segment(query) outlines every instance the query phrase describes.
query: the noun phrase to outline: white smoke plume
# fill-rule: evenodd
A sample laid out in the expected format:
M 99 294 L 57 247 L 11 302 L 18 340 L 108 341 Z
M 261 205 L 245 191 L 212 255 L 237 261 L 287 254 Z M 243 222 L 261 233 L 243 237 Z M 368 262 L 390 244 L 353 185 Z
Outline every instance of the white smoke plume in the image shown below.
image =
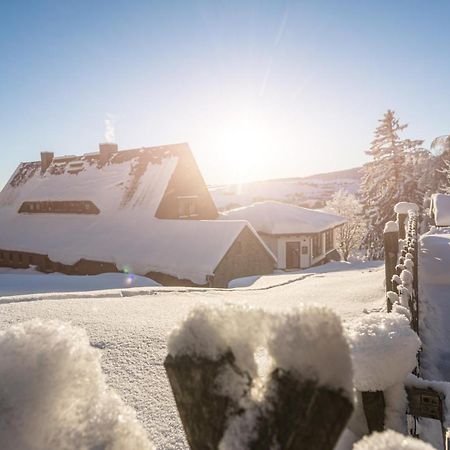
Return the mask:
M 110 143 L 114 143 L 115 141 L 115 133 L 114 118 L 112 115 L 108 114 L 106 119 L 105 120 L 105 135 L 104 133 L 105 142 Z

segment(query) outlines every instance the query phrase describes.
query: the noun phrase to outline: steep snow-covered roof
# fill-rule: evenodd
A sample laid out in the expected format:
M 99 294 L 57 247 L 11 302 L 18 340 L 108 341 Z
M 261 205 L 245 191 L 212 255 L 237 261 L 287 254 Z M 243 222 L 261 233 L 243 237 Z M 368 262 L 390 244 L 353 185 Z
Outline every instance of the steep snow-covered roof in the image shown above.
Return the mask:
M 149 216 L 153 216 L 162 198 L 179 159 L 180 152 L 189 151 L 187 145 L 179 144 L 170 146 L 126 150 L 112 154 L 107 161 L 102 161 L 99 154 L 72 157 L 54 158 L 46 172 L 41 174 L 41 162 L 28 162 L 20 164 L 0 195 L 0 207 L 11 207 L 17 210 L 24 201 L 60 201 L 91 200 L 102 212 L 115 211 L 119 209 L 132 209 L 136 207 L 146 210 Z
M 334 214 L 317 210 L 313 210 L 289 204 L 273 201 L 265 201 L 256 203 L 246 207 L 237 208 L 223 213 L 221 218 L 236 220 L 248 220 L 253 227 L 259 232 L 270 234 L 292 234 L 315 233 L 323 231 L 345 223 L 346 219 L 344 217 Z
M 163 220 L 155 218 L 155 213 L 162 199 L 183 151 L 190 151 L 186 144 L 129 150 L 111 154 L 104 160 L 99 153 L 77 157 L 55 158 L 43 175 L 40 162 L 21 163 L 0 195 L 0 250 L 20 251 L 47 255 L 53 261 L 72 266 L 81 259 L 115 263 L 118 268 L 130 267 L 134 273 L 144 275 L 150 272 L 160 272 L 200 284 L 206 283 L 207 275 L 211 275 L 231 245 L 243 229 L 247 226 L 257 237 L 256 233 L 246 221 L 184 220 Z M 17 213 L 23 202 L 43 202 L 74 201 L 92 201 L 99 210 L 98 214 Z
M 446 194 L 432 194 L 432 213 L 433 211 L 436 226 L 450 226 L 450 195 Z

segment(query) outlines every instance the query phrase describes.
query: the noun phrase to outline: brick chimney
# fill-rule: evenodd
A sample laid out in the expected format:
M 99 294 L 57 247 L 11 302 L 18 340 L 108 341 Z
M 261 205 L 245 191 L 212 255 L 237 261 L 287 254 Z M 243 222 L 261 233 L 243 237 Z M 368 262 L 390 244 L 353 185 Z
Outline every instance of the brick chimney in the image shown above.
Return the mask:
M 45 151 L 46 152 L 41 152 L 41 174 L 44 174 L 47 170 L 52 162 L 54 157 L 54 153 Z
M 102 162 L 106 162 L 112 154 L 118 152 L 118 145 L 114 143 L 100 143 L 99 146 L 100 159 Z

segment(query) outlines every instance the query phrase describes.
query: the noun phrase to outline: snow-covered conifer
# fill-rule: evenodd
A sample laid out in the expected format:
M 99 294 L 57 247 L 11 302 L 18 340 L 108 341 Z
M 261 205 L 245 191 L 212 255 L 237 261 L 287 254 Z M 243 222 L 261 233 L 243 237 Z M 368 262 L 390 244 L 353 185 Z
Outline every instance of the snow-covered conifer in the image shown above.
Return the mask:
M 382 256 L 382 236 L 384 224 L 394 218 L 394 205 L 402 200 L 421 204 L 422 193 L 418 183 L 418 164 L 423 158 L 423 151 L 420 147 L 423 141 L 419 140 L 401 139 L 400 134 L 408 125 L 400 124 L 399 120 L 395 115 L 394 111 L 388 110 L 384 115 L 375 131 L 375 136 L 370 148 L 366 153 L 373 159 L 363 166 L 362 195 L 363 210 L 368 223 L 368 229 L 364 241 L 366 248 L 370 249 L 372 258 L 376 259 Z

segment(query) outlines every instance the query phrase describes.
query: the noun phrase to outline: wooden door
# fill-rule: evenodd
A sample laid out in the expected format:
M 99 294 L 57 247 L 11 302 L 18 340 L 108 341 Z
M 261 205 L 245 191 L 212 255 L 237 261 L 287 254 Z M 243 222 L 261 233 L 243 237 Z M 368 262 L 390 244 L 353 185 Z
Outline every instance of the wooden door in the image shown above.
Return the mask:
M 289 269 L 296 269 L 300 268 L 300 242 L 286 242 L 286 268 Z

